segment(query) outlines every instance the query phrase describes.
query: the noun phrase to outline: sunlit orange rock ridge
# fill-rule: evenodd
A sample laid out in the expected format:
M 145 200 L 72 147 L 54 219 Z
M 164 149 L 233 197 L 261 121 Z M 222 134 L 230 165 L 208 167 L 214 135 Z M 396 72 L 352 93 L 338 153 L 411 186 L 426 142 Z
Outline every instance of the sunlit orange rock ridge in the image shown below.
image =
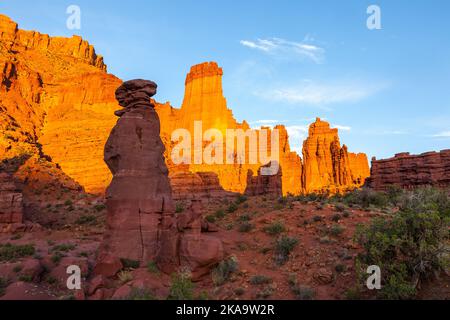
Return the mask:
M 103 193 L 112 177 L 103 160 L 103 149 L 108 135 L 116 120 L 114 113 L 118 106 L 113 93 L 121 84 L 121 80 L 107 73 L 103 58 L 97 55 L 92 45 L 77 36 L 71 38 L 53 37 L 36 32 L 19 30 L 17 24 L 4 15 L 0 15 L 0 69 L 2 73 L 0 88 L 0 160 L 18 158 L 26 155 L 32 155 L 27 166 L 22 166 L 16 175 L 34 182 L 39 174 L 24 168 L 44 168 L 34 165 L 39 157 L 45 156 L 60 168 L 67 177 L 85 188 L 86 192 Z M 170 154 L 174 144 L 170 141 L 172 131 L 179 128 L 185 128 L 192 132 L 194 121 L 202 121 L 203 130 L 214 128 L 221 130 L 225 135 L 225 129 L 250 129 L 247 122 L 238 123 L 228 106 L 222 88 L 223 70 L 214 62 L 207 62 L 192 67 L 186 78 L 185 96 L 181 108 L 174 108 L 168 103 L 154 103 L 161 122 L 161 137 L 166 148 L 165 156 L 175 197 L 183 197 L 184 192 L 215 197 L 229 195 L 228 191 L 244 193 L 250 169 L 255 175 L 265 163 L 251 164 L 207 165 L 175 165 L 171 163 Z M 336 130 L 328 129 L 325 122 L 319 122 L 311 131 L 303 152 L 303 161 L 297 153 L 290 151 L 288 133 L 283 125 L 276 126 L 280 134 L 280 153 L 279 160 L 282 170 L 282 191 L 283 195 L 317 191 L 327 191 L 334 192 L 360 186 L 369 173 L 366 155 L 348 153 L 345 146 L 340 148 Z
M 60 165 L 63 171 L 78 182 L 89 192 L 102 192 L 111 179 L 102 158 L 103 148 L 108 134 L 115 122 L 113 111 L 118 109 L 114 96 L 114 90 L 121 84 L 121 80 L 106 73 L 106 67 L 101 56 L 96 55 L 94 47 L 77 36 L 71 38 L 53 37 L 33 31 L 19 30 L 17 24 L 4 15 L 0 15 L 0 66 L 3 73 L 0 88 L 0 106 L 4 112 L 0 112 L 0 130 L 3 134 L 0 138 L 0 159 L 12 158 L 27 153 L 36 153 L 38 149 Z
M 338 135 L 338 129 L 330 128 L 330 124 L 317 118 L 315 123 L 310 126 L 308 138 L 304 141 L 303 148 L 303 186 L 305 193 L 318 192 L 328 192 L 333 193 L 342 192 L 362 185 L 369 173 L 367 157 L 363 154 L 355 154 L 349 153 L 345 144 L 341 147 Z

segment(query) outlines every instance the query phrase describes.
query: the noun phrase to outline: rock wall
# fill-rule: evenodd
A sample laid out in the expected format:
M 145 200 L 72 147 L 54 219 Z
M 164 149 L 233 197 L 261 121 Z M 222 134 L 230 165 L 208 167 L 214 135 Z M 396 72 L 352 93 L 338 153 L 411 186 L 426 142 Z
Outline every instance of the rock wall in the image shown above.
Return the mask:
M 63 172 L 90 193 L 103 193 L 111 180 L 111 174 L 103 161 L 103 147 L 110 131 L 116 121 L 113 113 L 118 106 L 114 98 L 115 89 L 122 84 L 121 80 L 107 73 L 103 58 L 97 54 L 91 45 L 77 36 L 71 38 L 53 37 L 33 31 L 20 30 L 17 24 L 4 15 L 0 15 L 0 69 L 2 80 L 0 87 L 0 159 L 11 159 L 28 155 L 43 155 L 60 167 Z M 175 129 L 184 128 L 194 135 L 194 121 L 201 121 L 203 130 L 214 128 L 225 134 L 226 129 L 251 129 L 247 122 L 237 122 L 228 106 L 222 90 L 222 70 L 215 62 L 207 62 L 192 67 L 186 78 L 185 95 L 180 109 L 174 108 L 168 103 L 162 104 L 152 101 L 161 121 L 161 137 L 166 149 L 165 155 L 176 197 L 183 197 L 182 192 L 195 190 L 200 194 L 223 196 L 223 191 L 245 193 L 248 169 L 257 174 L 260 167 L 268 163 L 260 161 L 252 164 L 191 164 L 187 166 L 176 166 L 171 163 L 170 155 L 172 150 L 171 134 Z M 327 191 L 332 192 L 361 185 L 369 171 L 366 156 L 362 154 L 355 155 L 341 149 L 338 142 L 332 143 L 338 134 L 316 129 L 305 145 L 303 161 L 298 154 L 290 150 L 288 134 L 284 126 L 276 126 L 280 134 L 279 164 L 282 169 L 282 191 L 284 195 L 315 191 Z M 319 152 L 319 156 L 315 156 L 314 149 Z M 267 146 L 270 150 L 270 138 Z M 245 153 L 247 161 L 250 155 Z
M 450 149 L 437 152 L 429 152 L 418 155 L 411 155 L 408 153 L 401 153 L 397 154 L 392 158 L 379 160 L 372 158 L 371 174 L 367 181 L 367 186 L 379 190 L 383 190 L 390 186 L 394 185 L 406 188 L 412 188 L 420 186 L 429 185 L 439 187 L 446 187 L 450 186 Z
M 2 224 L 21 224 L 23 221 L 23 202 L 21 189 L 18 185 L 14 180 L 13 176 L 7 173 L 0 172 L 0 231 Z
M 317 118 L 315 123 L 310 126 L 308 138 L 304 141 L 303 148 L 303 188 L 306 194 L 314 192 L 320 193 L 327 192 L 331 193 L 344 192 L 359 187 L 364 183 L 365 178 L 368 174 L 368 165 L 367 158 L 361 154 L 357 155 L 349 153 L 345 144 L 341 147 L 337 129 L 330 128 L 330 124 Z

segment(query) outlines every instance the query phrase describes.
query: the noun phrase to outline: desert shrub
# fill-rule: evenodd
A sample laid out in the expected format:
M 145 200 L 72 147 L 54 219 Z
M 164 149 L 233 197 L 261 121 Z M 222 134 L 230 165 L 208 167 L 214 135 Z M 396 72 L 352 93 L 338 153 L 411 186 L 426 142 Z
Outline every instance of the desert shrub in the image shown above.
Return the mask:
M 148 289 L 144 288 L 132 288 L 131 292 L 125 300 L 154 300 L 156 299 L 152 292 Z
M 335 271 L 339 273 L 345 272 L 347 269 L 346 265 L 342 264 L 337 264 L 335 267 Z
M 265 227 L 264 227 L 263 231 L 271 235 L 278 235 L 286 231 L 286 229 L 283 223 L 279 221 L 275 222 L 273 222 L 273 223 Z
M 340 235 L 345 231 L 345 227 L 342 226 L 338 224 L 334 224 L 330 229 L 329 232 L 331 235 L 336 237 Z
M 238 231 L 243 233 L 250 232 L 254 227 L 255 226 L 251 223 L 246 221 L 247 222 L 243 222 L 239 224 L 239 228 Z
M 351 213 L 351 212 L 347 210 L 343 212 L 343 217 L 347 218 L 350 217 Z
M 238 296 L 242 296 L 245 292 L 245 289 L 241 287 L 237 287 L 239 288 L 234 289 L 234 293 Z
M 254 285 L 268 284 L 272 282 L 272 279 L 269 277 L 262 275 L 255 275 L 250 278 L 250 282 L 253 286 Z
M 320 216 L 317 215 L 313 217 L 313 221 L 316 222 L 320 222 L 324 219 Z
M 282 265 L 288 261 L 291 251 L 295 248 L 299 241 L 295 238 L 290 237 L 286 236 L 282 236 L 276 241 L 275 248 L 275 261 L 278 265 Z
M 140 262 L 135 260 L 123 258 L 120 259 L 124 269 L 138 269 L 140 265 Z
M 209 215 L 205 217 L 205 220 L 208 222 L 213 223 L 217 221 L 217 219 L 215 215 Z
M 185 209 L 184 203 L 180 202 L 177 202 L 176 204 L 175 213 L 182 213 Z
M 152 273 L 157 275 L 160 274 L 160 271 L 157 265 L 154 261 L 149 261 L 147 264 L 147 268 L 148 272 Z
M 238 206 L 234 203 L 232 203 L 228 206 L 227 211 L 229 213 L 233 213 L 238 210 Z
M 259 299 L 266 299 L 272 295 L 274 291 L 274 288 L 270 285 L 268 285 L 262 290 L 258 292 L 257 291 L 256 298 Z
M 33 276 L 31 275 L 21 275 L 18 277 L 19 281 L 25 282 L 29 282 L 28 283 L 33 281 Z
M 356 240 L 364 247 L 364 252 L 357 257 L 357 270 L 362 274 L 369 265 L 378 265 L 382 271 L 382 287 L 376 294 L 383 299 L 409 299 L 415 296 L 417 285 L 423 280 L 428 279 L 448 266 L 449 260 L 448 255 L 449 251 L 445 244 L 449 238 L 450 215 L 448 195 L 440 191 L 427 188 L 406 193 L 408 198 L 402 200 L 401 210 L 390 219 L 377 218 L 368 226 L 359 226 L 356 233 Z
M 58 251 L 54 253 L 51 257 L 51 261 L 56 265 L 58 265 L 63 257 L 63 253 L 62 255 L 61 252 Z
M 296 284 L 298 285 L 291 286 L 291 289 L 297 299 L 302 300 L 312 300 L 314 299 L 316 294 L 315 291 L 315 290 L 308 286 L 300 285 Z
M 81 225 L 92 224 L 96 222 L 97 217 L 93 215 L 81 215 L 75 222 L 75 223 Z
M 247 196 L 243 195 L 240 195 L 236 198 L 235 203 L 237 205 L 241 204 L 247 201 L 248 200 Z
M 3 294 L 4 295 L 6 287 L 8 286 L 8 280 L 6 278 L 0 277 L 0 298 Z
M 56 245 L 52 247 L 51 252 L 58 252 L 56 251 L 64 252 L 68 252 L 74 249 L 75 249 L 76 246 L 73 244 L 68 243 L 66 244 L 62 244 Z
M 251 216 L 248 214 L 244 214 L 240 216 L 238 220 L 242 222 L 250 221 L 251 220 Z
M 353 205 L 351 206 L 357 205 L 367 209 L 371 206 L 377 207 L 378 208 L 382 208 L 386 207 L 389 203 L 389 199 L 385 192 L 378 192 L 368 188 L 363 188 L 361 189 L 357 189 L 347 194 L 343 197 L 343 201 L 348 205 Z
M 18 273 L 24 268 L 20 265 L 18 265 L 13 268 L 13 272 Z
M 334 214 L 331 218 L 332 221 L 335 222 L 339 222 L 341 220 L 342 216 L 339 214 Z
M 8 243 L 4 244 L 0 244 L 0 261 L 14 261 L 20 258 L 22 258 L 28 256 L 32 256 L 35 252 L 35 250 L 34 245 L 29 244 L 25 245 L 16 245 Z
M 213 269 L 211 274 L 212 276 L 213 281 L 216 286 L 219 286 L 223 284 L 229 279 L 232 274 L 238 271 L 238 262 L 236 256 L 232 256 L 227 259 L 222 261 L 218 264 L 216 268 Z
M 131 272 L 123 270 L 118 273 L 118 278 L 121 284 L 124 284 L 133 280 L 133 276 Z
M 335 205 L 335 210 L 339 212 L 343 212 L 345 209 L 346 208 L 344 204 L 340 203 L 339 203 Z
M 69 199 L 70 200 L 66 200 L 64 204 L 66 206 L 72 206 L 73 205 L 73 201 Z
M 97 204 L 94 206 L 94 210 L 98 212 L 100 212 L 106 209 L 106 205 L 104 204 Z
M 217 219 L 221 219 L 225 217 L 225 211 L 222 209 L 220 209 L 215 212 L 215 216 Z
M 172 274 L 172 281 L 169 293 L 168 300 L 194 300 L 194 285 L 191 279 L 191 274 L 188 272 L 181 272 Z

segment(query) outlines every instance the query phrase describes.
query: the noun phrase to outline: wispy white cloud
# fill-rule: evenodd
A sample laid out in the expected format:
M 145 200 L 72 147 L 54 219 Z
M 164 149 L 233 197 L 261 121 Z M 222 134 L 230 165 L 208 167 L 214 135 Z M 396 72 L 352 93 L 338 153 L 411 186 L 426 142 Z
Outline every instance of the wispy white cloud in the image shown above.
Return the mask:
M 342 131 L 350 131 L 351 129 L 351 127 L 350 126 L 346 126 L 334 124 L 335 125 L 331 125 L 331 127 L 336 128 Z
M 305 58 L 309 59 L 316 63 L 322 63 L 324 60 L 325 50 L 322 48 L 313 44 L 309 43 L 312 38 L 308 36 L 301 42 L 290 41 L 285 39 L 279 38 L 257 39 L 256 41 L 244 40 L 240 41 L 241 45 L 253 49 L 259 50 L 267 54 L 274 56 L 288 58 L 292 57 L 304 59 Z
M 250 124 L 257 124 L 264 125 L 273 124 L 271 125 L 281 123 L 284 121 L 269 119 L 271 120 L 261 120 L 251 121 Z
M 433 137 L 442 138 L 450 138 L 450 131 L 444 131 L 433 135 Z
M 313 105 L 325 105 L 334 103 L 351 102 L 359 101 L 373 94 L 382 88 L 381 86 L 369 85 L 365 85 L 361 83 L 335 84 L 319 84 L 308 81 L 304 81 L 298 85 L 287 87 L 282 87 L 269 90 L 259 91 L 253 92 L 257 95 L 265 99 L 270 100 L 284 102 L 292 104 L 299 104 L 301 103 Z

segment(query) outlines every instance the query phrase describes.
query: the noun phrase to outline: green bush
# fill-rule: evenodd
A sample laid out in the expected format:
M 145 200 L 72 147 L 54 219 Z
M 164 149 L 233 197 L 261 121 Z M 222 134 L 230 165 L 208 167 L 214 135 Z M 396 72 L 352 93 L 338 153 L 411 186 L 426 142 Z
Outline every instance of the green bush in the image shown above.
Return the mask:
M 182 213 L 185 209 L 185 207 L 183 203 L 181 202 L 177 202 L 176 204 L 175 213 Z
M 385 299 L 409 299 L 414 298 L 417 286 L 421 281 L 431 278 L 434 274 L 439 272 L 449 265 L 448 250 L 446 243 L 449 239 L 450 213 L 450 203 L 448 195 L 443 191 L 427 188 L 406 192 L 402 197 L 400 211 L 390 219 L 383 218 L 377 218 L 368 226 L 359 226 L 356 233 L 355 238 L 364 248 L 364 252 L 357 257 L 357 269 L 361 275 L 369 265 L 378 265 L 382 271 L 382 289 L 377 292 L 379 297 Z
M 138 269 L 140 266 L 140 262 L 135 260 L 123 258 L 121 259 L 120 259 L 122 263 L 124 269 Z
M 334 224 L 330 229 L 330 231 L 329 231 L 331 235 L 336 237 L 340 235 L 345 231 L 345 227 L 342 226 L 337 224 Z
M 191 275 L 187 272 L 179 272 L 181 273 L 176 273 L 172 275 L 172 281 L 170 289 L 168 299 L 171 300 L 194 300 L 194 285 L 191 280 Z
M 291 251 L 295 248 L 299 241 L 295 238 L 290 237 L 286 236 L 282 236 L 276 241 L 275 248 L 275 261 L 278 265 L 282 265 L 288 261 Z
M 4 295 L 6 287 L 7 287 L 9 282 L 8 281 L 6 278 L 0 277 L 0 298 L 3 294 Z
M 147 265 L 147 268 L 148 272 L 158 275 L 160 274 L 160 271 L 157 265 L 154 261 L 149 261 Z
M 251 216 L 248 214 L 244 214 L 240 216 L 238 220 L 242 222 L 246 222 L 251 220 Z
M 93 215 L 82 215 L 84 216 L 80 216 L 75 222 L 77 224 L 82 225 L 91 224 L 95 223 L 97 218 Z
M 100 212 L 106 209 L 106 205 L 102 204 L 98 204 L 94 206 L 94 210 L 98 212 Z
M 249 199 L 244 195 L 239 195 L 236 200 L 235 203 L 238 205 L 243 203 L 247 201 Z
M 334 214 L 331 218 L 332 221 L 335 222 L 339 222 L 342 218 L 343 217 L 339 214 Z
M 383 208 L 387 206 L 390 202 L 388 196 L 383 192 L 378 192 L 368 188 L 363 188 L 361 189 L 357 189 L 352 192 L 346 194 L 343 198 L 344 203 L 350 206 L 358 205 L 359 206 L 366 209 L 372 206 L 379 208 Z
M 274 222 L 268 226 L 264 227 L 263 231 L 270 235 L 278 235 L 286 231 L 286 229 L 283 223 L 279 221 L 275 222 Z
M 225 211 L 222 209 L 220 209 L 215 212 L 215 216 L 217 219 L 221 219 L 225 217 Z
M 216 216 L 212 215 L 209 215 L 205 217 L 205 219 L 206 221 L 211 223 L 215 223 L 217 219 Z
M 67 252 L 72 250 L 75 249 L 76 246 L 73 244 L 67 243 L 69 244 L 61 244 L 53 246 L 53 249 L 52 247 L 51 252 L 56 252 L 58 251 L 63 252 Z
M 8 243 L 4 244 L 0 244 L 0 261 L 14 261 L 20 258 L 22 258 L 28 256 L 32 256 L 35 252 L 35 250 L 34 245 L 29 244 L 25 245 L 16 245 Z
M 335 205 L 335 210 L 339 212 L 343 212 L 345 209 L 346 208 L 344 204 L 340 203 L 339 203 Z
M 219 286 L 223 284 L 229 279 L 232 274 L 238 271 L 238 262 L 236 257 L 235 256 L 231 256 L 231 257 L 227 259 L 222 261 L 218 264 L 216 268 L 213 269 L 211 274 L 212 276 L 213 281 L 216 286 Z
M 238 206 L 234 203 L 231 203 L 227 209 L 228 214 L 229 213 L 233 213 L 238 210 Z
M 254 225 L 252 223 L 248 222 L 243 222 L 239 224 L 239 227 L 238 231 L 243 233 L 250 232 L 252 229 L 253 231 Z
M 255 275 L 250 278 L 250 282 L 253 286 L 254 285 L 268 284 L 272 282 L 272 279 L 269 277 L 262 275 Z
M 132 288 L 131 292 L 125 300 L 156 300 L 156 299 L 152 292 L 149 290 L 145 288 Z

